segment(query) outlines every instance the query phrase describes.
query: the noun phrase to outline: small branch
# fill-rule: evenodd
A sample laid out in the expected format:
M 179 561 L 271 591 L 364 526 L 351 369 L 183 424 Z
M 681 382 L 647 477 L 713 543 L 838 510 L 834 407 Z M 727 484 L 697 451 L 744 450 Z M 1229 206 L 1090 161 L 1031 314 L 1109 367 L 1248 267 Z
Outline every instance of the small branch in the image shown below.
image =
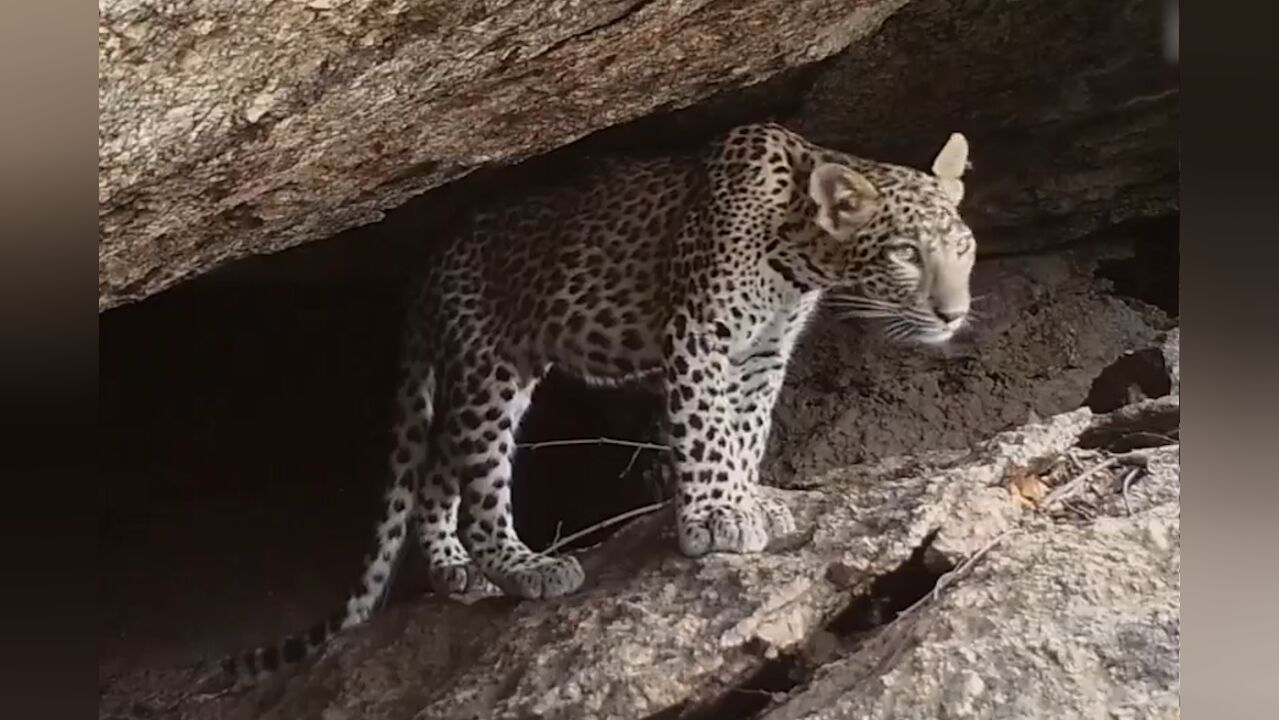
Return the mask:
M 905 638 L 912 616 L 919 612 L 922 608 L 938 599 L 942 591 L 970 572 L 976 564 L 1009 535 L 1017 532 L 1021 529 L 1013 526 L 996 536 L 950 571 L 939 578 L 932 591 L 926 593 L 911 605 L 875 631 L 856 651 L 860 653 L 865 652 L 878 657 L 873 663 L 873 672 L 878 672 L 892 666 L 908 644 Z
M 589 445 L 607 445 L 629 447 L 634 449 L 625 467 L 618 477 L 625 477 L 635 465 L 640 453 L 645 450 L 669 451 L 671 447 L 660 444 L 619 439 L 600 436 L 596 438 L 584 438 L 553 440 L 525 443 L 517 443 L 517 447 L 530 450 L 535 450 L 544 448 Z M 619 515 L 605 520 L 561 538 L 562 523 L 558 523 L 553 541 L 543 552 L 549 554 L 589 534 L 639 516 L 653 512 L 666 505 L 670 501 L 662 501 L 628 511 Z
M 651 513 L 661 509 L 669 503 L 669 501 L 662 501 L 637 508 L 607 519 L 571 534 L 554 542 L 542 552 L 550 554 L 580 538 L 602 529 L 612 526 L 630 519 Z
M 926 605 L 939 599 L 941 592 L 958 580 L 969 573 L 978 561 L 985 556 L 1008 536 L 1020 530 L 1016 527 L 1012 527 L 996 536 L 954 568 L 941 576 L 931 590 L 897 615 L 880 629 L 879 636 L 886 637 L 892 630 Z
M 1117 462 L 1135 468 L 1145 470 L 1149 465 L 1149 456 L 1142 450 L 1135 450 L 1117 454 L 1112 456 Z
M 1079 493 L 1088 479 L 1097 473 L 1119 463 L 1115 457 L 1110 457 L 1105 460 L 1096 464 L 1073 479 L 1050 492 L 1040 504 L 1041 511 L 1047 510 L 1055 504 L 1060 502 Z
M 976 563 L 986 555 L 1006 537 L 1019 529 L 1014 527 L 1006 530 L 995 537 L 953 569 L 940 577 L 929 595 L 924 597 L 936 600 L 940 595 L 941 591 L 958 579 L 968 573 Z
M 1129 491 L 1132 481 L 1144 471 L 1141 467 L 1132 467 L 1129 471 L 1123 478 L 1121 486 L 1122 497 L 1125 510 L 1128 516 L 1133 515 L 1129 499 Z
M 627 464 L 618 476 L 619 479 L 625 478 L 630 472 L 634 466 L 641 452 L 645 448 L 636 447 L 630 457 Z
M 635 448 L 639 450 L 653 450 L 670 451 L 670 446 L 660 444 L 634 441 L 604 437 L 588 438 L 553 440 L 525 443 L 517 443 L 517 447 L 530 450 L 534 450 L 551 447 L 577 446 L 584 445 L 609 445 Z
M 1123 434 L 1120 439 L 1134 439 L 1159 442 L 1163 445 L 1174 445 L 1179 443 L 1179 430 L 1173 430 L 1167 434 L 1155 432 L 1139 430 Z
M 1079 517 L 1087 521 L 1093 520 L 1097 517 L 1098 513 L 1095 506 L 1082 500 L 1075 498 L 1071 498 L 1062 502 L 1062 506 L 1066 510 L 1074 513 Z

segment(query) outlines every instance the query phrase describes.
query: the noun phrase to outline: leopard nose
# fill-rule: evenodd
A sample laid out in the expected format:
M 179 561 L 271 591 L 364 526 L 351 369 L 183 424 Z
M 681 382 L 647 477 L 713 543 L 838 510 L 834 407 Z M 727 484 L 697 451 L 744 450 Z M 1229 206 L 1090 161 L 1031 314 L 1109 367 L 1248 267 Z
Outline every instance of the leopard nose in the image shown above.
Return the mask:
M 961 319 L 966 315 L 966 311 L 957 309 L 946 309 L 938 305 L 934 305 L 934 313 L 942 320 L 947 323 L 952 323 Z

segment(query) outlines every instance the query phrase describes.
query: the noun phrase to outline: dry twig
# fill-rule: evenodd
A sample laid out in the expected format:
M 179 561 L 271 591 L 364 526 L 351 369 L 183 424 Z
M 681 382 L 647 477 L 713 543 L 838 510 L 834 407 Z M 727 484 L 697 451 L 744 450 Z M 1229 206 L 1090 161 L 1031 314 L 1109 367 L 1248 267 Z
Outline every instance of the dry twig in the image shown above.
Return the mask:
M 543 551 L 549 554 L 561 548 L 582 537 L 601 529 L 607 528 L 630 519 L 651 513 L 661 509 L 670 502 L 666 500 L 637 508 L 599 522 L 555 541 Z
M 1066 483 L 1052 490 L 1044 499 L 1040 506 L 1041 511 L 1046 511 L 1054 505 L 1078 494 L 1083 488 L 1086 481 L 1095 474 L 1120 462 L 1116 458 L 1110 457 L 1098 463 Z
M 1086 501 L 1076 498 L 1070 498 L 1062 502 L 1062 507 L 1066 510 L 1072 512 L 1079 517 L 1086 521 L 1094 520 L 1098 514 L 1096 506 Z
M 1123 503 L 1128 516 L 1133 515 L 1129 499 L 1129 491 L 1132 481 L 1144 471 L 1142 467 L 1133 467 L 1125 475 L 1122 481 L 1121 488 Z
M 939 578 L 932 591 L 924 595 L 881 627 L 859 648 L 859 652 L 875 646 L 874 653 L 879 653 L 879 657 L 874 666 L 880 670 L 892 666 L 895 657 L 899 657 L 905 650 L 907 643 L 904 637 L 910 618 L 926 605 L 936 600 L 944 589 L 971 571 L 978 561 L 986 555 L 1009 535 L 1019 531 L 1018 527 L 1008 529 L 996 536 L 950 571 Z
M 979 560 L 985 556 L 1008 536 L 1017 532 L 1021 529 L 1014 526 L 1004 531 L 993 538 L 986 544 L 966 558 L 958 565 L 938 578 L 932 590 L 917 600 L 900 613 L 884 626 L 883 630 L 887 630 L 908 616 L 913 614 L 925 605 L 938 599 L 942 591 L 959 579 L 968 574 Z
M 973 566 L 996 546 L 1003 541 L 1005 537 L 1018 531 L 1018 528 L 1014 527 L 1006 530 L 995 537 L 982 547 L 967 558 L 957 566 L 940 577 L 929 595 L 917 602 L 904 612 L 910 612 L 925 599 L 931 599 L 936 600 L 944 589 L 956 580 L 970 572 Z
M 667 445 L 603 437 L 587 438 L 552 440 L 527 443 L 517 443 L 517 447 L 530 450 L 534 450 L 551 447 L 577 446 L 584 445 L 609 445 L 629 447 L 639 450 L 656 450 L 667 451 L 671 448 Z
M 619 479 L 626 477 L 630 472 L 634 466 L 640 454 L 645 448 L 639 447 L 635 447 L 629 459 L 627 464 L 618 476 Z
M 647 450 L 670 451 L 670 446 L 660 444 L 612 438 L 601 436 L 596 438 L 579 438 L 517 443 L 517 447 L 529 450 L 534 450 L 552 447 L 563 447 L 589 445 L 607 445 L 629 447 L 634 449 L 626 465 L 618 477 L 625 477 L 631 470 L 636 462 L 641 451 Z M 543 552 L 551 553 L 588 534 L 630 519 L 653 512 L 666 505 L 668 501 L 663 501 L 627 511 L 561 538 L 562 522 L 558 523 L 552 542 Z

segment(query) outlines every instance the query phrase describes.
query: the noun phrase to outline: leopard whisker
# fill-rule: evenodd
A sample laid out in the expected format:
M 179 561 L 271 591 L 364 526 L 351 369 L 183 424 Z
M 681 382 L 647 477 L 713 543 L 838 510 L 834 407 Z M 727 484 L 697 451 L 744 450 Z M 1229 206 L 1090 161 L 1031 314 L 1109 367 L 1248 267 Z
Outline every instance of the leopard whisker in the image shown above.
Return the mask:
M 898 317 L 898 313 L 882 310 L 843 309 L 838 309 L 842 316 L 849 317 L 869 318 L 878 319 L 889 319 Z

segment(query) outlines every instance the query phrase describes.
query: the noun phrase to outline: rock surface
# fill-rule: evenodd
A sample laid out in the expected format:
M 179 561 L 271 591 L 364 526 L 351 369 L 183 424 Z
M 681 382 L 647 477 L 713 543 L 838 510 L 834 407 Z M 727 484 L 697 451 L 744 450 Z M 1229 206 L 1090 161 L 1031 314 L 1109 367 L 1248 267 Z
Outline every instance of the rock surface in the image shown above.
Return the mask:
M 1103 228 L 1176 211 L 1179 205 L 1179 80 L 1176 66 L 1166 61 L 1161 34 L 1163 4 L 1146 0 L 1088 0 L 1066 4 L 1045 0 L 915 0 L 891 17 L 876 34 L 828 61 L 804 97 L 794 125 L 816 141 L 923 167 L 951 131 L 961 130 L 970 138 L 972 166 L 963 212 L 979 235 L 982 252 L 1026 252 L 1067 242 Z
M 1101 513 L 1084 521 L 1029 521 L 984 557 L 972 574 L 941 594 L 941 599 L 897 623 L 849 655 L 821 669 L 814 680 L 762 717 L 766 720 L 816 720 L 824 718 L 998 718 L 1065 717 L 1179 718 L 1180 560 L 1179 449 L 1173 446 L 1148 453 L 1149 473 L 1129 493 L 1128 507 L 1115 499 L 1122 473 L 1095 489 Z
M 909 611 L 846 656 L 821 668 L 802 690 L 790 694 L 761 716 L 765 720 L 818 720 L 826 718 L 965 718 L 1083 717 L 1180 718 L 1180 444 L 1166 445 L 1080 464 L 1080 450 L 1069 451 L 1071 469 L 1025 472 L 1015 469 L 1009 490 L 1041 511 L 983 556 L 959 583 L 932 597 L 932 603 Z M 1121 408 L 1117 418 L 1160 417 L 1180 407 L 1178 381 L 1172 394 Z M 1161 342 L 1170 377 L 1179 377 L 1179 329 L 1173 329 Z M 1098 416 L 1074 441 L 1077 448 L 1094 429 L 1116 425 L 1116 417 Z M 1069 479 L 1040 488 L 1047 494 L 1027 492 L 1042 476 Z M 1050 419 L 1049 426 L 1062 422 L 1068 415 Z
M 1023 251 L 1073 240 L 1107 225 L 1176 212 L 1179 180 L 1179 80 L 1163 54 L 1160 5 L 1142 0 L 1088 0 L 1066 6 L 1046 0 L 867 0 L 855 3 L 761 0 L 731 5 L 666 1 L 554 2 L 549 10 L 531 15 L 535 3 L 470 4 L 358 0 L 286 3 L 226 0 L 196 7 L 177 2 L 114 0 L 103 5 L 99 27 L 99 310 L 144 297 L 237 258 L 273 252 L 370 223 L 427 189 L 572 143 L 547 164 L 555 165 L 605 148 L 651 152 L 686 148 L 735 123 L 775 118 L 833 146 L 897 162 L 925 164 L 951 130 L 964 130 L 974 144 L 967 213 L 987 252 Z M 438 222 L 403 227 L 405 244 L 421 244 Z M 470 192 L 482 198 L 510 187 L 504 175 Z M 458 198 L 429 192 L 421 200 L 446 212 Z M 368 259 L 347 253 L 331 259 L 340 268 Z M 685 111 L 626 121 L 704 100 Z M 604 136 L 573 142 L 605 127 Z M 367 246 L 367 233 L 349 246 Z
M 583 592 L 556 602 L 520 603 L 486 597 L 469 604 L 430 600 L 395 609 L 340 641 L 328 655 L 303 673 L 245 696 L 199 700 L 172 682 L 169 695 L 148 700 L 170 717 L 407 718 L 753 717 L 782 718 L 890 717 L 1177 716 L 1179 684 L 1179 445 L 1166 445 L 1115 458 L 1107 450 L 1078 448 L 1080 436 L 1107 419 L 1083 408 L 1004 432 L 968 451 L 935 452 L 828 471 L 813 477 L 808 490 L 776 491 L 791 505 L 809 535 L 768 555 L 690 560 L 675 555 L 669 513 L 652 514 L 582 556 L 592 580 Z M 926 581 L 911 594 L 884 589 L 906 568 Z M 107 692 L 104 709 L 130 694 L 124 681 Z M 1142 404 L 1176 405 L 1175 394 Z M 904 599 L 915 603 L 892 622 Z
M 1136 233 L 1149 234 L 1149 256 L 1133 269 L 1141 276 L 1156 275 L 1175 295 L 1176 273 L 1166 271 L 1169 245 L 1175 255 L 1179 182 L 1179 84 L 1176 67 L 1162 59 L 1159 4 L 1135 0 L 1087 0 L 1064 7 L 1049 0 L 911 0 L 867 37 L 826 61 L 783 72 L 757 85 L 724 92 L 678 111 L 659 113 L 603 130 L 570 145 L 510 167 L 486 169 L 429 192 L 389 213 L 381 223 L 353 229 L 332 242 L 310 243 L 290 253 L 291 278 L 383 285 L 401 281 L 414 251 L 438 236 L 472 204 L 551 182 L 607 153 L 649 154 L 689 151 L 736 123 L 777 120 L 830 145 L 887 161 L 925 166 L 949 132 L 962 129 L 972 140 L 972 170 L 963 212 L 978 236 L 982 256 L 1022 254 L 1067 246 L 1086 238 L 1112 240 Z M 222 278 L 252 275 L 253 262 L 227 266 Z M 280 283 L 279 273 L 267 273 L 258 279 Z
M 639 0 L 457 3 L 450 0 L 308 0 L 304 2 L 133 0 L 104 0 L 99 11 L 99 311 L 146 296 L 230 259 L 282 249 L 374 220 L 407 198 L 489 164 L 511 162 L 660 108 L 684 106 L 722 89 L 751 84 L 787 68 L 825 58 L 874 29 L 906 0 L 763 0 L 726 4 L 672 0 Z

